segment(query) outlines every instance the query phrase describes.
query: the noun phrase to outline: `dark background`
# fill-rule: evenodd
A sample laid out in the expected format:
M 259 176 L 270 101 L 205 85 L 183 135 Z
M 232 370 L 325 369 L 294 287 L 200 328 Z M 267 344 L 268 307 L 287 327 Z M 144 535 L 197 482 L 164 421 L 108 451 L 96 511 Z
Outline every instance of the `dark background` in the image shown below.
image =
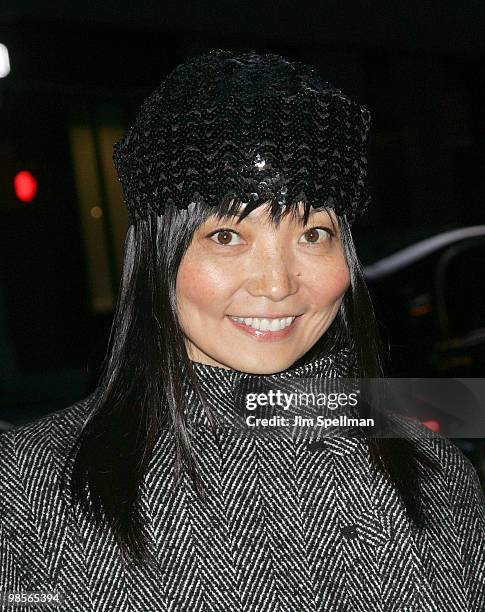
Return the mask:
M 481 2 L 279 2 L 131 3 L 4 2 L 0 11 L 0 40 L 10 51 L 11 73 L 0 81 L 0 418 L 7 423 L 20 423 L 71 404 L 93 388 L 104 353 L 119 279 L 126 218 L 110 157 L 112 144 L 133 120 L 140 103 L 175 65 L 192 55 L 214 48 L 274 52 L 312 64 L 322 75 L 370 109 L 374 120 L 369 149 L 370 186 L 374 201 L 368 214 L 355 226 L 354 237 L 364 266 L 431 235 L 452 229 L 485 224 L 485 4 Z M 483 376 L 483 341 L 470 341 L 470 332 L 485 329 L 484 237 L 449 269 L 446 299 L 454 325 L 444 325 L 439 315 L 436 278 L 442 251 L 383 280 L 369 283 L 382 332 L 392 351 L 391 374 L 395 376 Z M 13 189 L 13 176 L 25 168 L 38 179 L 38 191 L 32 203 L 19 203 Z M 484 478 L 485 464 L 481 440 L 461 441 Z M 457 352 L 457 337 L 468 339 Z

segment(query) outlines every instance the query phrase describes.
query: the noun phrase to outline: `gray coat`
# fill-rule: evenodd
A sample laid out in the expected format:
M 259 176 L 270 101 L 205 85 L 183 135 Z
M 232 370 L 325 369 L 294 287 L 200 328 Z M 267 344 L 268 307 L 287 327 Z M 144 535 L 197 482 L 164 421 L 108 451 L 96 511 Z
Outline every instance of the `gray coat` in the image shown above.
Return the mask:
M 317 445 L 280 438 L 243 437 L 226 428 L 219 448 L 205 423 L 203 413 L 191 399 L 195 449 L 208 494 L 206 503 L 196 497 L 186 477 L 180 487 L 173 486 L 173 438 L 168 431 L 158 439 L 142 491 L 144 524 L 158 566 L 146 570 L 124 565 L 110 532 L 93 526 L 77 506 L 62 498 L 57 485 L 62 462 L 90 408 L 89 397 L 65 409 L 0 435 L 0 589 L 18 592 L 60 592 L 65 600 L 60 606 L 40 609 L 74 611 L 269 612 L 324 611 L 477 612 L 485 610 L 485 500 L 473 465 L 454 444 L 420 426 L 419 442 L 441 462 L 443 474 L 431 473 L 423 480 L 423 492 L 430 521 L 422 532 L 413 527 L 391 482 L 372 466 L 365 438 L 329 437 Z M 199 365 L 196 370 L 215 410 L 225 415 L 233 408 L 234 381 L 241 373 Z M 288 375 L 334 375 L 339 370 L 320 359 Z

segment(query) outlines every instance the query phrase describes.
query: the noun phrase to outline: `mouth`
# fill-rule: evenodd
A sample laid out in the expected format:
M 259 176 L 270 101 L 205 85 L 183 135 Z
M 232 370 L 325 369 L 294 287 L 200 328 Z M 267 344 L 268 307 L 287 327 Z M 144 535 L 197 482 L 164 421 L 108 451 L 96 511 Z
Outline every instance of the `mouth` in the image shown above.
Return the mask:
M 248 317 L 228 316 L 228 318 L 236 327 L 258 339 L 265 340 L 274 340 L 287 337 L 291 332 L 302 315 L 285 315 L 276 317 Z

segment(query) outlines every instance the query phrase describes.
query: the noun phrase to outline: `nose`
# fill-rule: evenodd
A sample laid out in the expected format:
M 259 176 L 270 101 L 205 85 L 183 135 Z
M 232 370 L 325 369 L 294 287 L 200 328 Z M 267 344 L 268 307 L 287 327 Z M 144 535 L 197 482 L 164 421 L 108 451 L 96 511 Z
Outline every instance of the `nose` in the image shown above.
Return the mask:
M 248 274 L 248 280 L 246 284 L 247 291 L 254 297 L 266 297 L 274 301 L 281 301 L 297 292 L 300 284 L 299 278 L 299 272 L 296 272 L 292 255 L 285 248 L 272 246 L 254 254 L 251 263 L 251 268 Z

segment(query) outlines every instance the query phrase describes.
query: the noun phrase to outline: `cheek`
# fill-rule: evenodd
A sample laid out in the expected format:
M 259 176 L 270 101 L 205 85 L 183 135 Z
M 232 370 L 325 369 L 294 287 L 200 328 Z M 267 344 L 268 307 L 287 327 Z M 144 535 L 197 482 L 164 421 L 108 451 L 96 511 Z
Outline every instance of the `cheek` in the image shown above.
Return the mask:
M 316 270 L 312 280 L 313 291 L 312 291 L 315 301 L 322 305 L 329 305 L 342 298 L 350 285 L 350 274 L 345 259 L 332 265 L 320 270 Z
M 212 305 L 212 309 L 216 308 L 230 292 L 231 288 L 227 280 L 228 276 L 224 274 L 221 269 L 210 265 L 201 265 L 191 259 L 190 261 L 182 262 L 177 277 L 177 297 L 179 304 L 182 308 L 191 305 L 204 309 Z

